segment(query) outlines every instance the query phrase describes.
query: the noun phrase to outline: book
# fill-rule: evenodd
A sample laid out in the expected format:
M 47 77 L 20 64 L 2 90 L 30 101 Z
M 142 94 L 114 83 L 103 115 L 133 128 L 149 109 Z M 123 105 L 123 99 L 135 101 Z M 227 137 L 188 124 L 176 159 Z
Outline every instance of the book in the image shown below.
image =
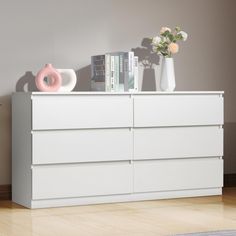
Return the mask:
M 126 52 L 124 55 L 124 86 L 124 90 L 127 91 L 133 91 L 134 89 L 134 52 Z
M 120 92 L 124 91 L 124 56 L 125 52 L 113 52 L 109 54 L 112 56 L 114 56 L 114 86 L 114 91 Z
M 110 67 L 111 69 L 111 58 L 110 54 L 105 54 L 105 91 L 110 92 L 111 92 L 111 79 L 110 81 L 111 72 Z
M 138 70 L 139 72 L 138 63 L 138 57 L 136 56 L 134 56 L 134 91 L 136 92 L 140 90 L 139 87 L 139 81 Z
M 134 52 L 113 52 L 111 53 L 107 53 L 103 55 L 97 55 L 91 57 L 91 86 L 92 90 L 97 91 L 117 92 L 130 91 L 134 90 Z
M 94 91 L 105 91 L 105 55 L 97 55 L 91 57 L 91 89 Z
M 124 56 L 125 52 L 120 52 L 119 57 L 119 88 L 118 88 L 120 92 L 124 92 Z
M 110 58 L 111 58 L 110 71 L 110 78 L 111 88 L 111 92 L 114 92 L 115 90 L 115 60 L 114 56 L 111 55 Z
M 114 89 L 117 93 L 119 90 L 119 76 L 120 72 L 119 65 L 119 55 L 115 55 L 114 58 Z

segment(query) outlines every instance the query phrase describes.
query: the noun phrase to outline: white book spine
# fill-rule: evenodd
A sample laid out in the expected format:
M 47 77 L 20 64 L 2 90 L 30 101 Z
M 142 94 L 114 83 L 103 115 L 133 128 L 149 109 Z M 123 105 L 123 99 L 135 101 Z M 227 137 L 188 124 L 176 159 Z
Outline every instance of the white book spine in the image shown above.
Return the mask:
M 114 63 L 115 78 L 115 82 L 114 80 L 115 86 L 115 90 L 116 92 L 119 91 L 119 55 L 115 55 L 117 56 L 114 56 L 115 64 Z
M 124 92 L 124 78 L 125 77 L 124 73 L 125 75 L 124 70 L 124 53 L 120 53 L 119 58 L 119 90 L 120 92 Z
M 134 72 L 133 66 L 134 56 L 134 52 L 130 51 L 129 54 L 129 63 L 130 61 L 129 66 L 129 71 L 132 75 Z
M 134 51 L 133 53 L 132 51 L 128 53 L 129 61 L 129 74 L 128 87 L 129 91 L 133 91 L 134 89 Z
M 114 92 L 115 90 L 115 58 L 114 56 L 110 56 L 110 64 L 111 64 L 110 66 L 111 70 L 110 68 L 111 76 L 110 74 L 111 86 L 111 92 Z
M 129 77 L 129 59 L 128 52 L 124 54 L 124 91 L 129 91 L 129 85 L 128 87 Z
M 139 71 L 138 68 L 138 57 L 136 56 L 134 56 L 134 90 L 135 92 L 139 91 L 139 87 L 138 86 L 139 82 L 138 71 Z
M 110 78 L 111 70 L 110 71 L 111 65 L 110 67 L 111 63 L 110 56 L 111 55 L 107 54 L 105 56 L 105 87 L 107 92 L 110 92 L 111 90 L 111 82 Z

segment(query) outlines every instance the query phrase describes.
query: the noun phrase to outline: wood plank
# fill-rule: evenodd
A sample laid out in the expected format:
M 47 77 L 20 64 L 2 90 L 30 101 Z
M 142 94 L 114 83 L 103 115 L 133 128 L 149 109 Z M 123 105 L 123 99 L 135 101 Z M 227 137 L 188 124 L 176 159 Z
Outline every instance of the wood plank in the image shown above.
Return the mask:
M 223 197 L 216 196 L 214 197 L 204 197 L 166 200 L 136 202 L 82 206 L 32 210 L 26 209 L 15 204 L 10 201 L 0 201 L 0 235 L 7 235 L 16 236 L 20 235 L 29 236 L 34 235 L 39 236 L 54 235 L 69 235 L 74 236 L 78 235 L 89 236 L 122 236 L 127 235 L 144 236 L 163 236 L 187 233 L 231 229 L 235 229 L 236 221 L 235 209 L 236 201 L 236 188 L 226 188 Z

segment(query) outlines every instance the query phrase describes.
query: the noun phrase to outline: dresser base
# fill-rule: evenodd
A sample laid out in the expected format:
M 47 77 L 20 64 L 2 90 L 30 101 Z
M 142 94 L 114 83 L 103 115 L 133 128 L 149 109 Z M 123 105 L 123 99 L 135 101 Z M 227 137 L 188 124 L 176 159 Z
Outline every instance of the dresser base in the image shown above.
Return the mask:
M 87 197 L 71 198 L 52 199 L 38 200 L 32 200 L 30 204 L 25 206 L 33 209 L 40 208 L 59 207 L 70 206 L 81 205 L 96 204 L 121 202 L 140 201 L 148 200 L 169 199 L 177 198 L 192 197 L 211 196 L 218 195 L 222 195 L 222 188 L 210 188 L 206 189 L 183 190 L 175 191 L 168 191 L 156 192 L 144 193 L 128 194 L 120 195 L 98 196 Z

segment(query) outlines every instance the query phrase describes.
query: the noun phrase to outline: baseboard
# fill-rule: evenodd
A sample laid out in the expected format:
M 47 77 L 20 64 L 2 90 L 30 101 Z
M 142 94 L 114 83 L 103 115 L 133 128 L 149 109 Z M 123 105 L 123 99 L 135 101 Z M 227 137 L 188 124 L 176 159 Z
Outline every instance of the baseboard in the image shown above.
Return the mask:
M 236 187 L 236 174 L 225 174 L 224 177 L 224 187 Z
M 11 200 L 12 195 L 11 186 L 12 185 L 0 185 L 0 200 Z

